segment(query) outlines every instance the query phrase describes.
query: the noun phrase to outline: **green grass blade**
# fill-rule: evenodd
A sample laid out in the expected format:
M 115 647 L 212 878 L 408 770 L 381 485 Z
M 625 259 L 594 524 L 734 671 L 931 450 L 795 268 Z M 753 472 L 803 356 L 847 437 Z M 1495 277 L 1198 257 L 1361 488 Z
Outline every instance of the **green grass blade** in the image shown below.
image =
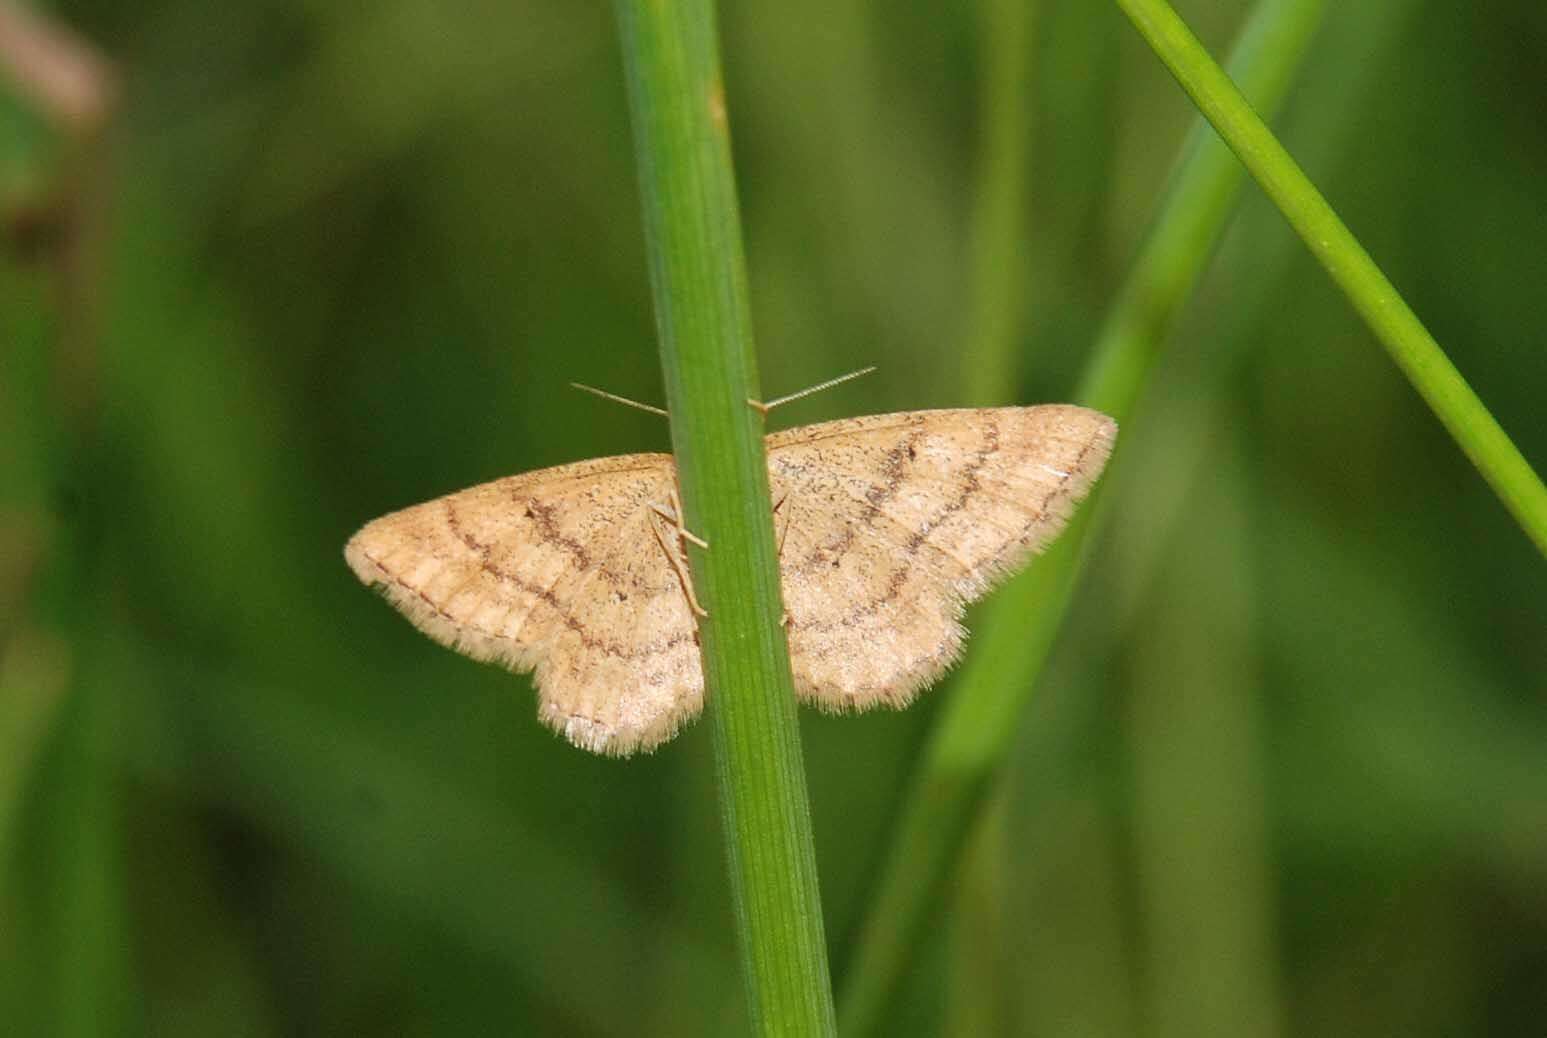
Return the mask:
M 1547 554 L 1547 488 L 1393 286 L 1231 81 L 1165 0 L 1117 0 L 1121 8 L 1352 303 L 1391 356 L 1540 550 Z
M 841 1006 L 844 1034 L 861 1035 L 880 1029 L 889 999 L 922 933 L 924 923 L 977 815 L 988 783 L 1005 756 L 1072 594 L 1082 551 L 1098 501 L 1092 499 L 1074 517 L 1061 539 L 1026 572 L 998 592 L 987 606 L 953 694 L 933 732 L 864 924 Z M 1241 167 L 1201 122 L 1191 134 L 1161 210 L 1099 339 L 1078 399 L 1125 422 L 1153 367 L 1170 323 L 1200 276 L 1241 190 Z M 1278 109 L 1323 13 L 1324 0 L 1263 0 L 1243 30 L 1231 63 L 1266 112 Z
M 966 332 L 965 401 L 983 405 L 1003 403 L 999 396 L 1018 385 L 1016 344 L 1020 336 L 1027 264 L 1025 260 L 1031 99 L 1032 37 L 1038 4 L 1035 0 L 991 0 L 981 6 L 981 58 L 985 66 L 980 107 L 985 126 L 979 149 L 971 231 L 971 301 Z
M 832 1034 L 834 1017 L 791 671 L 784 637 L 761 419 L 746 401 L 758 393 L 747 288 L 712 2 L 700 0 L 671 4 L 617 0 L 668 404 L 686 523 L 712 547 L 690 549 L 694 587 L 709 616 L 700 626 L 721 807 L 743 971 L 754 1031 L 765 1034 Z

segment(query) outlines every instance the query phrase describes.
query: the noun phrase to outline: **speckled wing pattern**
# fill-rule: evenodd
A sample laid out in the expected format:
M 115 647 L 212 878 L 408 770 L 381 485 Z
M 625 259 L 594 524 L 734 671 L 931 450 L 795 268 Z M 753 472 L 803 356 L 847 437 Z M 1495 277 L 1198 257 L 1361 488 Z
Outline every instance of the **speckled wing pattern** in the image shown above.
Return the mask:
M 645 454 L 593 460 L 497 480 L 388 515 L 368 524 L 346 546 L 346 559 L 362 581 L 375 586 L 422 631 L 458 652 L 514 670 L 535 672 L 540 720 L 582 749 L 623 756 L 666 740 L 702 708 L 703 682 L 695 624 L 678 574 L 651 525 L 662 522 L 649 506 L 670 501 L 676 473 L 670 455 Z
M 910 412 L 837 421 L 775 433 L 766 440 L 791 657 L 798 697 L 832 711 L 905 704 L 953 662 L 962 645 L 962 608 L 1054 537 L 1104 466 L 1115 435 L 1115 423 L 1099 413 L 1063 404 L 1038 407 Z M 541 720 L 580 748 L 620 757 L 664 742 L 702 709 L 703 681 L 695 623 L 672 530 L 655 510 L 672 498 L 676 472 L 670 455 L 646 454 L 592 460 L 498 480 L 376 519 L 349 541 L 345 558 L 362 581 L 377 588 L 423 632 L 466 655 L 535 674 Z
M 964 608 L 1054 538 L 1104 466 L 1115 438 L 1116 422 L 1097 412 L 1069 404 L 1036 407 L 908 412 L 843 420 L 776 433 L 768 438 L 770 479 L 781 545 L 780 564 L 795 685 L 800 699 L 830 710 L 861 710 L 879 704 L 902 707 L 956 660 L 965 634 L 960 621 Z

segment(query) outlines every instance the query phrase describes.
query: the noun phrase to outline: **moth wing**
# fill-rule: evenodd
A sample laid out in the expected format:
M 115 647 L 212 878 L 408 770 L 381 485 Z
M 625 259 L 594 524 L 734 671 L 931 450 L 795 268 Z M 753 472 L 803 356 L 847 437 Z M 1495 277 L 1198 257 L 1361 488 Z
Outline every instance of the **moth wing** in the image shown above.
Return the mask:
M 621 757 L 663 742 L 702 709 L 703 683 L 694 623 L 679 575 L 665 552 L 651 505 L 668 501 L 676 479 L 669 455 L 651 454 L 599 459 L 497 480 L 399 511 L 370 522 L 347 543 L 345 559 L 363 582 L 376 588 L 422 632 L 463 654 L 519 672 L 534 671 L 541 720 L 578 747 Z
M 942 674 L 961 652 L 963 609 L 1053 540 L 1102 470 L 1116 436 L 1116 423 L 1101 413 L 1069 404 L 1030 407 L 924 411 L 862 417 L 789 430 L 768 437 L 768 461 L 780 549 L 780 564 L 796 690 L 801 699 L 831 710 L 861 710 L 880 703 L 901 707 Z

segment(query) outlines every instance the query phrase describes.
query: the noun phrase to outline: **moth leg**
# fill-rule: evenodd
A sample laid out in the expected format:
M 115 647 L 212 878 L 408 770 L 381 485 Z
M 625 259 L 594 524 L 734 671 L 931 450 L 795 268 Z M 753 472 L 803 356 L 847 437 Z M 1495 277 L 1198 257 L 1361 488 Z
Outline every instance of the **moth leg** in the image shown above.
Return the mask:
M 701 619 L 709 617 L 707 611 L 703 609 L 696 597 L 691 577 L 686 565 L 686 560 L 682 557 L 680 541 L 673 537 L 675 551 L 662 537 L 653 519 L 649 524 L 652 534 L 673 568 L 692 612 Z M 679 522 L 664 514 L 664 511 L 652 505 L 652 509 L 674 524 L 674 530 L 679 536 L 686 533 L 680 526 Z
M 790 524 L 787 518 L 780 533 L 776 553 L 776 567 L 780 569 L 781 575 L 781 602 L 782 600 L 782 556 L 785 542 L 787 538 Z M 781 608 L 781 626 L 788 628 L 792 619 L 787 609 Z M 774 505 L 772 510 L 775 516 L 788 498 L 787 491 Z
M 679 539 L 692 543 L 706 550 L 710 547 L 708 542 L 687 529 L 682 520 L 683 509 L 677 489 L 674 485 L 671 489 L 671 505 L 670 509 L 652 502 L 649 506 L 655 513 L 673 525 L 676 534 Z
M 782 554 L 784 546 L 789 530 L 789 523 L 787 519 L 779 537 L 776 556 L 777 559 L 782 562 Z M 780 508 L 784 504 L 788 497 L 788 493 L 785 493 L 774 505 L 772 511 L 776 517 Z

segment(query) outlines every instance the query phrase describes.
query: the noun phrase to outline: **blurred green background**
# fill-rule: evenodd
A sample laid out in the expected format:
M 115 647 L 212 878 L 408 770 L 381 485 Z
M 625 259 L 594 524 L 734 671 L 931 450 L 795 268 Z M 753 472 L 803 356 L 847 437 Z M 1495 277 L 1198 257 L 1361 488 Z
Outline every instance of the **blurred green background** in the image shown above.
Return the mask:
M 596 760 L 539 727 L 529 682 L 439 649 L 353 581 L 340 556 L 346 536 L 374 515 L 489 478 L 597 455 L 667 448 L 664 422 L 568 390 L 571 379 L 657 402 L 660 386 L 619 54 L 608 7 L 564 1 L 84 0 L 48 8 L 117 68 L 120 101 L 102 133 L 75 130 L 9 84 L 0 101 L 0 1016 L 14 1035 L 723 1034 L 744 1026 L 706 724 L 641 760 Z M 911 968 L 892 1033 L 1538 1035 L 1547 1017 L 1547 566 L 1256 189 L 1251 189 L 1130 422 L 1086 576 L 986 817 Z M 981 170 L 982 6 L 762 2 L 724 6 L 721 29 L 766 396 L 873 363 L 879 374 L 776 411 L 775 426 L 885 410 L 1067 399 L 1148 223 L 1191 117 L 1191 108 L 1113 5 L 1044 0 L 1033 15 L 1022 244 L 1011 257 L 1013 365 L 994 373 L 973 362 L 971 228 Z M 1532 0 L 1334 4 L 1277 128 L 1537 468 L 1546 465 L 1547 9 Z M 907 780 L 949 680 L 904 714 L 802 719 L 828 933 L 838 988 Z M 1192 0 L 1180 12 L 1223 55 L 1248 5 Z

